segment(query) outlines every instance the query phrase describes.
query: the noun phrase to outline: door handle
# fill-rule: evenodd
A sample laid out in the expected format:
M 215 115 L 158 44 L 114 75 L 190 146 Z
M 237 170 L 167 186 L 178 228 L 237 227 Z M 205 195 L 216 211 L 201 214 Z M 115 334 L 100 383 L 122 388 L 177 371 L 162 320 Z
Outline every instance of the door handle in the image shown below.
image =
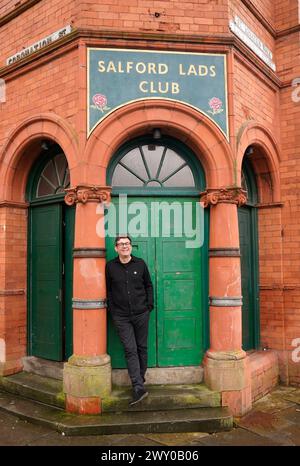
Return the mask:
M 56 299 L 60 302 L 62 302 L 62 289 L 59 289 L 59 292 L 57 296 L 56 294 Z

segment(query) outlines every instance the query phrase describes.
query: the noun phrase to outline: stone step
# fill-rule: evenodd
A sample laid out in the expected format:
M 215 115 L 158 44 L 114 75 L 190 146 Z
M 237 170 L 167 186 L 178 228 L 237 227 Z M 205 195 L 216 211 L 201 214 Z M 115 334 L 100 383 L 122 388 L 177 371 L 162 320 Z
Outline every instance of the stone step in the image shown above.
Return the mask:
M 0 409 L 4 410 L 20 418 L 30 422 L 46 426 L 66 435 L 98 435 L 148 433 L 191 432 L 205 432 L 212 433 L 226 430 L 230 430 L 233 426 L 233 419 L 227 408 L 210 408 L 180 409 L 140 412 L 133 411 L 118 414 L 112 413 L 105 413 L 101 415 L 78 415 L 67 413 L 63 410 L 59 408 L 47 405 L 27 399 L 2 391 L 0 394 Z
M 102 399 L 102 411 L 106 413 L 133 411 L 150 411 L 180 409 L 207 407 L 219 407 L 221 403 L 220 393 L 209 390 L 204 384 L 193 384 L 191 385 L 150 385 L 146 387 L 149 393 L 147 398 L 133 407 L 129 407 L 129 402 L 132 396 L 131 388 L 127 387 L 114 387 L 110 396 Z M 26 372 L 23 372 L 6 377 L 0 377 L 0 388 L 8 392 L 53 406 L 64 408 L 65 398 L 62 387 L 62 381 Z
M 132 397 L 132 392 L 131 388 L 119 387 L 114 387 L 110 396 L 102 400 L 102 408 L 103 412 L 147 411 L 182 409 L 210 407 L 221 407 L 221 396 L 219 392 L 212 391 L 203 384 L 194 384 L 190 385 L 145 385 L 149 395 L 142 402 L 130 408 L 129 403 Z
M 0 389 L 13 394 L 22 396 L 22 397 L 38 401 L 42 403 L 57 407 L 64 408 L 65 404 L 65 396 L 62 389 L 63 385 L 61 380 L 45 377 L 27 372 L 21 372 L 10 376 L 0 377 Z

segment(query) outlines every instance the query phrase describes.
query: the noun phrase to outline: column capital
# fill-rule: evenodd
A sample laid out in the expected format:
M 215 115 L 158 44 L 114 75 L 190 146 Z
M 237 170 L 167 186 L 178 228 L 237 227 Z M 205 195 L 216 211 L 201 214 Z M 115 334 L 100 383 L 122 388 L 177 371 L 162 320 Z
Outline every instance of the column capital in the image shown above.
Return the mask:
M 69 188 L 65 190 L 67 194 L 66 194 L 64 199 L 66 204 L 70 206 L 79 203 L 85 204 L 88 202 L 93 202 L 109 204 L 111 197 L 111 187 L 107 186 L 103 186 L 91 185 L 85 184 L 87 185 L 79 185 L 75 187 Z
M 200 193 L 200 201 L 204 203 L 204 207 L 208 207 L 210 205 L 215 205 L 219 203 L 228 203 L 235 204 L 239 207 L 246 203 L 247 199 L 247 192 L 241 188 L 237 187 L 232 187 L 230 188 L 209 188 L 205 191 Z

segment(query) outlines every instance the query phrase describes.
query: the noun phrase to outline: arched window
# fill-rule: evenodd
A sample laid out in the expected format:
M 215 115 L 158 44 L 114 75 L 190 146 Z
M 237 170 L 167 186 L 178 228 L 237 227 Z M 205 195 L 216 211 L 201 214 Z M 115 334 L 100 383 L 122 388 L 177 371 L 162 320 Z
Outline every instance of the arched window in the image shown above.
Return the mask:
M 113 174 L 112 183 L 113 186 L 136 186 L 159 187 L 195 187 L 195 183 L 192 171 L 185 160 L 177 153 L 165 145 L 159 145 L 150 144 L 146 145 L 140 145 L 127 152 L 118 163 Z
M 246 159 L 244 159 L 242 167 L 241 182 L 241 186 L 247 193 L 247 205 L 256 205 L 258 201 L 258 196 L 256 183 L 255 176 L 249 161 Z
M 49 200 L 53 198 L 63 198 L 65 194 L 65 189 L 70 186 L 70 175 L 67 160 L 59 145 L 53 144 L 48 150 L 42 150 L 38 160 L 33 169 L 27 186 L 27 199 L 31 202 L 40 202 Z
M 176 191 L 189 193 L 194 195 L 199 193 L 199 190 L 204 188 L 205 184 L 202 169 L 189 149 L 181 143 L 173 139 L 163 138 L 158 141 L 148 137 L 144 137 L 126 144 L 120 148 L 109 169 L 108 174 L 108 182 L 113 188 L 113 192 L 124 191 L 134 191 L 149 194 L 158 192 L 162 194 L 174 193 Z
M 36 198 L 63 193 L 70 184 L 70 178 L 68 166 L 66 158 L 63 153 L 59 153 L 49 160 L 42 172 L 38 181 L 36 192 Z

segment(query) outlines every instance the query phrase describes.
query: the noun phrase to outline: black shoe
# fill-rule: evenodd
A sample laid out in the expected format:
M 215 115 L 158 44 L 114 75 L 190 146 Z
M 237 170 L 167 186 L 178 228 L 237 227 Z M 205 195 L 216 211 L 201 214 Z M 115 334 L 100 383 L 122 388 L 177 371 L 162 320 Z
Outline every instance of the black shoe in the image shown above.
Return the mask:
M 133 399 L 130 401 L 129 406 L 132 406 L 138 403 L 148 396 L 148 392 L 144 390 L 139 390 L 136 392 L 134 392 Z

